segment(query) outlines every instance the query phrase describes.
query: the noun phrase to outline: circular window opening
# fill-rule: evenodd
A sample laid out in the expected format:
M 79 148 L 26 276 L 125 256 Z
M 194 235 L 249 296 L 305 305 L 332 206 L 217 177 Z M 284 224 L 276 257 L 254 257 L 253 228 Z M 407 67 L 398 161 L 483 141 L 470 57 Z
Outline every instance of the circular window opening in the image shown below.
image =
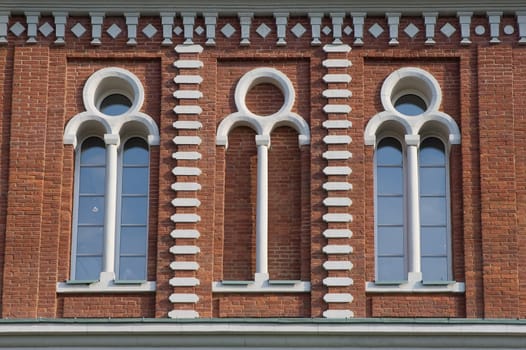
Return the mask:
M 100 105 L 99 110 L 103 113 L 110 116 L 116 116 L 121 115 L 129 111 L 132 105 L 132 101 L 127 97 L 121 94 L 111 94 L 106 97 L 102 100 Z
M 395 109 L 399 112 L 405 115 L 410 116 L 415 116 L 419 115 L 423 113 L 427 110 L 427 105 L 425 101 L 420 97 L 416 95 L 412 94 L 408 94 L 402 96 L 395 101 L 394 105 Z
M 114 116 L 123 114 L 129 111 L 132 105 L 132 103 L 129 98 L 123 95 L 119 94 L 112 94 L 105 97 L 100 104 L 99 110 L 104 114 Z

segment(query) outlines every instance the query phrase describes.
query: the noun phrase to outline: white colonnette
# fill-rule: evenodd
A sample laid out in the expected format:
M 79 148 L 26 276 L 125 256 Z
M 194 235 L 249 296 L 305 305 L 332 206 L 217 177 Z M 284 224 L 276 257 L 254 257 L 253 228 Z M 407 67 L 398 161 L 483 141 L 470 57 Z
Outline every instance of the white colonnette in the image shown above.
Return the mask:
M 176 193 L 175 198 L 171 202 L 177 212 L 171 216 L 171 220 L 175 225 L 175 229 L 170 233 L 176 244 L 169 250 L 174 256 L 174 260 L 170 266 L 175 275 L 169 282 L 175 291 L 169 297 L 170 302 L 174 304 L 174 310 L 168 313 L 170 318 L 195 318 L 199 317 L 198 311 L 188 309 L 188 305 L 196 305 L 200 298 L 196 293 L 177 292 L 177 288 L 181 287 L 186 289 L 200 285 L 199 279 L 194 277 L 179 277 L 177 272 L 188 271 L 197 271 L 199 267 L 198 261 L 178 261 L 177 256 L 196 256 L 201 251 L 197 245 L 181 245 L 176 242 L 181 239 L 198 239 L 200 235 L 199 230 L 180 228 L 183 224 L 197 224 L 201 218 L 197 213 L 178 213 L 178 209 L 185 208 L 198 208 L 202 202 L 196 197 L 202 186 L 197 180 L 201 174 L 201 170 L 197 165 L 202 156 L 197 150 L 186 150 L 187 146 L 192 146 L 196 148 L 200 145 L 202 140 L 199 136 L 192 136 L 178 135 L 182 132 L 195 131 L 195 135 L 202 128 L 202 124 L 196 118 L 203 112 L 198 103 L 203 96 L 202 92 L 197 89 L 187 89 L 182 86 L 199 86 L 203 80 L 200 75 L 190 74 L 185 74 L 185 70 L 193 70 L 203 68 L 203 63 L 197 59 L 180 59 L 175 61 L 173 65 L 179 71 L 173 82 L 178 85 L 173 97 L 177 100 L 177 104 L 173 110 L 177 120 L 172 124 L 178 136 L 174 137 L 173 141 L 176 146 L 176 151 L 171 155 L 177 165 L 171 170 L 177 180 L 172 186 L 172 190 Z M 189 43 L 175 46 L 176 54 L 193 54 L 197 57 L 203 50 L 202 46 Z M 180 197 L 180 192 L 194 192 L 196 196 L 188 198 L 188 196 Z M 179 177 L 194 177 L 196 181 L 179 181 Z M 191 103 L 180 103 L 187 100 Z M 182 162 L 185 166 L 179 166 Z
M 328 87 L 321 94 L 327 100 L 323 110 L 330 117 L 322 125 L 327 131 L 327 135 L 322 139 L 328 150 L 322 154 L 328 165 L 323 170 L 324 174 L 331 177 L 331 181 L 324 183 L 322 187 L 326 190 L 327 196 L 322 203 L 327 207 L 327 212 L 322 219 L 327 223 L 328 229 L 323 232 L 324 237 L 331 241 L 323 249 L 327 259 L 323 266 L 329 277 L 324 279 L 323 283 L 329 291 L 323 296 L 328 308 L 322 315 L 326 318 L 349 318 L 354 316 L 353 312 L 346 307 L 342 308 L 342 304 L 349 305 L 353 299 L 352 295 L 344 290 L 354 283 L 351 277 L 331 277 L 331 271 L 349 271 L 353 268 L 351 261 L 347 260 L 341 256 L 349 257 L 353 250 L 349 243 L 352 233 L 350 229 L 334 228 L 334 225 L 349 224 L 352 220 L 352 215 L 348 213 L 341 213 L 341 207 L 351 207 L 352 201 L 348 196 L 335 193 L 341 192 L 348 193 L 353 188 L 348 179 L 352 171 L 348 164 L 353 155 L 348 149 L 352 139 L 341 130 L 348 130 L 353 126 L 347 117 L 352 110 L 348 103 L 341 103 L 342 100 L 351 98 L 353 92 L 343 87 L 351 82 L 351 76 L 347 74 L 332 74 L 334 69 L 348 68 L 353 64 L 346 57 L 352 48 L 348 45 L 336 43 L 326 45 L 323 49 L 327 55 L 340 57 L 327 59 L 322 62 L 328 73 L 322 78 Z M 331 257 L 335 257 L 334 261 Z

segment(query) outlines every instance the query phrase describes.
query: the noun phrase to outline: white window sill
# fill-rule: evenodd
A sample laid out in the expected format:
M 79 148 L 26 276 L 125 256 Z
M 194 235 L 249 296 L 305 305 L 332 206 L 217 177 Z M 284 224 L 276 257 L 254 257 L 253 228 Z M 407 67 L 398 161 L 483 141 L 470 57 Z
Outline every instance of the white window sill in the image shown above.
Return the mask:
M 366 292 L 375 293 L 465 293 L 465 285 L 463 282 L 447 281 L 430 282 L 414 281 L 404 281 L 402 282 L 395 282 L 391 283 L 381 282 L 377 283 L 373 282 L 366 282 Z
M 254 281 L 230 281 L 212 282 L 212 292 L 256 293 L 265 293 L 274 292 L 287 293 L 310 292 L 311 288 L 310 282 L 291 280 L 270 280 L 268 274 L 256 274 Z
M 74 280 L 63 282 L 58 282 L 56 288 L 57 293 L 118 293 L 141 292 L 154 292 L 156 289 L 156 282 L 150 281 L 138 281 L 116 280 L 115 281 L 113 273 L 101 273 L 100 280 L 96 281 L 84 281 Z

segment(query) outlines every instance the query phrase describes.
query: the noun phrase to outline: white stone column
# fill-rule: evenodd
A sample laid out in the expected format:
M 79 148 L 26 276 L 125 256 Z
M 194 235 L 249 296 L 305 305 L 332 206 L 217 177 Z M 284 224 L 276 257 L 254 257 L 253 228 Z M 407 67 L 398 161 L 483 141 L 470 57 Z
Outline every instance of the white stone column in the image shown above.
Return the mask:
M 115 260 L 115 237 L 116 219 L 117 197 L 117 180 L 118 148 L 120 139 L 119 135 L 111 134 L 105 134 L 104 138 L 106 145 L 106 184 L 105 208 L 104 231 L 104 243 L 103 260 L 102 273 L 114 272 Z
M 266 135 L 256 135 L 257 155 L 257 192 L 256 215 L 256 279 L 260 276 L 268 279 L 268 149 L 270 145 L 270 136 Z
M 409 281 L 421 280 L 420 236 L 419 232 L 420 228 L 419 192 L 418 165 L 418 148 L 420 139 L 420 135 L 406 135 L 405 140 L 407 147 L 407 214 L 408 250 L 408 257 Z

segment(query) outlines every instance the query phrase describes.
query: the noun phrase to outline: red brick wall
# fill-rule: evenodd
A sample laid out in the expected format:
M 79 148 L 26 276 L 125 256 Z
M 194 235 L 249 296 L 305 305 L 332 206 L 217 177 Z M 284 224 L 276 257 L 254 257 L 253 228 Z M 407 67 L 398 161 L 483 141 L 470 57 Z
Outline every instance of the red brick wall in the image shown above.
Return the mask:
M 175 273 L 168 266 L 174 259 L 168 248 L 176 244 L 197 244 L 202 252 L 196 257 L 201 269 L 196 272 L 177 272 L 177 277 L 196 276 L 201 285 L 177 291 L 199 294 L 196 310 L 204 317 L 320 317 L 327 307 L 322 299 L 325 292 L 322 247 L 331 242 L 322 237 L 325 192 L 321 185 L 329 179 L 321 172 L 327 164 L 321 153 L 333 149 L 321 142 L 327 131 L 320 125 L 328 117 L 321 111 L 326 101 L 321 94 L 327 86 L 321 79 L 326 70 L 320 63 L 332 55 L 310 45 L 309 31 L 300 40 L 289 33 L 292 26 L 299 22 L 309 29 L 309 18 L 289 18 L 286 47 L 276 47 L 275 27 L 266 39 L 254 32 L 260 23 L 273 24 L 272 17 L 253 18 L 250 47 L 239 47 L 240 31 L 237 18 L 218 18 L 218 29 L 227 23 L 236 24 L 236 32 L 230 39 L 218 33 L 215 47 L 206 47 L 199 57 L 205 67 L 184 74 L 199 74 L 205 79 L 201 85 L 181 87 L 172 82 L 178 72 L 171 63 L 196 55 L 176 55 L 171 47 L 161 47 L 162 31 L 147 41 L 143 36 L 136 47 L 127 46 L 125 32 L 114 40 L 104 31 L 114 22 L 125 28 L 123 17 L 105 17 L 101 47 L 90 46 L 90 30 L 78 40 L 68 29 L 64 48 L 51 44 L 55 38 L 39 36 L 37 45 L 26 45 L 26 32 L 19 39 L 9 32 L 9 45 L 0 47 L 0 197 L 0 278 L 2 317 L 19 318 L 52 317 L 164 317 L 175 307 L 167 300 L 174 289 L 168 282 Z M 350 106 L 351 166 L 352 206 L 341 211 L 353 214 L 350 237 L 353 285 L 348 289 L 355 299 L 349 307 L 357 317 L 467 317 L 520 318 L 526 315 L 525 239 L 522 232 L 525 225 L 526 168 L 521 143 L 524 138 L 526 48 L 516 46 L 517 35 L 501 36 L 502 44 L 488 45 L 489 35 L 471 36 L 473 44 L 460 47 L 460 30 L 449 38 L 436 31 L 436 46 L 426 46 L 422 17 L 401 17 L 398 47 L 388 47 L 388 30 L 377 39 L 364 30 L 364 47 L 356 47 L 348 54 L 353 66 L 339 71 L 352 75 Z M 364 282 L 374 280 L 374 212 L 372 148 L 363 144 L 363 131 L 370 118 L 382 109 L 379 94 L 383 80 L 393 71 L 404 66 L 418 66 L 432 73 L 443 88 L 442 110 L 453 117 L 461 129 L 462 143 L 451 147 L 451 191 L 453 263 L 455 280 L 466 283 L 466 294 L 366 294 Z M 148 278 L 157 282 L 157 293 L 136 294 L 56 294 L 56 283 L 69 278 L 71 241 L 74 151 L 70 145 L 63 145 L 62 135 L 67 121 L 82 110 L 82 87 L 88 77 L 99 68 L 117 66 L 131 70 L 142 81 L 146 93 L 143 111 L 157 120 L 161 135 L 160 146 L 151 148 L 150 224 Z M 211 282 L 226 279 L 251 279 L 254 269 L 256 150 L 253 132 L 241 126 L 230 133 L 228 150 L 215 145 L 216 128 L 222 119 L 236 111 L 233 94 L 237 81 L 246 72 L 259 66 L 276 67 L 288 76 L 297 92 L 293 111 L 310 123 L 311 146 L 298 147 L 297 132 L 287 127 L 273 130 L 269 155 L 269 266 L 271 278 L 308 280 L 313 284 L 311 293 L 273 294 L 211 293 Z M 198 224 L 187 225 L 201 232 L 199 240 L 175 240 L 169 236 L 174 226 L 169 217 L 176 212 L 170 202 L 176 195 L 169 187 L 176 180 L 171 171 L 174 166 L 196 166 L 194 162 L 173 160 L 175 149 L 172 139 L 177 135 L 200 135 L 201 146 L 182 146 L 176 150 L 198 151 L 204 156 L 197 164 L 204 174 L 198 177 L 200 208 L 177 209 L 177 213 L 198 213 L 202 219 Z M 197 118 L 204 126 L 199 131 L 175 131 L 171 124 L 177 119 L 171 109 L 178 103 L 195 103 L 173 99 L 172 92 L 182 88 L 202 90 L 204 97 L 197 102 L 204 110 Z M 246 104 L 253 111 L 266 116 L 279 109 L 284 99 L 275 86 L 262 84 L 249 91 Z M 69 16 L 67 29 L 79 22 L 90 29 L 90 18 Z M 411 22 L 421 30 L 413 40 L 401 32 Z M 139 28 L 151 23 L 161 28 L 159 17 L 141 17 Z M 385 17 L 367 17 L 365 29 L 377 22 L 387 29 Z M 447 22 L 458 25 L 457 17 L 438 18 L 437 29 Z M 486 17 L 474 17 L 472 26 L 487 23 Z M 503 17 L 501 26 L 514 23 L 513 16 Z M 24 17 L 12 17 L 9 24 L 26 21 Z M 183 256 L 176 259 L 190 262 L 196 258 Z M 204 44 L 204 36 L 196 36 L 197 43 Z M 53 19 L 44 15 L 39 24 Z M 345 18 L 344 26 L 353 24 L 350 18 Z M 323 43 L 329 43 L 330 36 L 322 36 Z M 204 24 L 198 17 L 195 26 Z M 331 25 L 329 17 L 322 25 Z M 330 88 L 348 88 L 336 84 Z

